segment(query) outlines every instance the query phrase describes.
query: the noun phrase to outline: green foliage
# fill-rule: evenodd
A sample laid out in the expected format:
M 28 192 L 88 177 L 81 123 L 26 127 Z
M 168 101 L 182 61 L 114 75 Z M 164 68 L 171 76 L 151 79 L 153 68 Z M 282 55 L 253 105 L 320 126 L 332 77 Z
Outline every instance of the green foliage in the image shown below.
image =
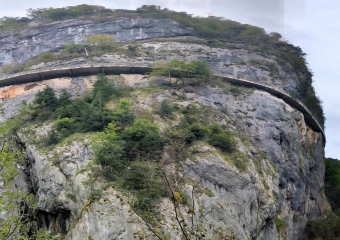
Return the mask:
M 12 63 L 5 64 L 1 66 L 1 72 L 5 74 L 11 74 L 19 72 L 23 70 L 23 66 L 20 64 L 16 62 L 10 62 Z
M 167 100 L 163 100 L 161 103 L 159 113 L 160 117 L 165 118 L 171 118 L 175 109 L 172 105 L 169 104 Z
M 96 35 L 88 35 L 86 36 L 87 42 L 91 47 L 91 54 L 94 55 L 102 55 L 107 53 L 110 52 L 116 51 L 118 46 L 116 42 L 117 42 L 116 38 L 114 36 L 106 34 L 98 34 Z
M 277 230 L 279 233 L 280 234 L 282 234 L 285 229 L 287 224 L 286 223 L 285 221 L 281 219 L 277 216 L 276 216 L 274 220 L 275 225 Z
M 172 147 L 173 147 L 176 152 L 181 153 L 184 151 L 187 145 L 192 143 L 195 139 L 195 137 L 193 133 L 189 130 L 190 125 L 181 124 L 179 125 L 168 129 L 165 135 L 168 144 Z
M 315 239 L 334 240 L 340 238 L 340 164 L 339 160 L 330 158 L 326 158 L 325 161 L 326 168 L 325 173 L 325 192 L 327 199 L 330 204 L 332 208 L 333 212 L 329 214 L 326 218 L 312 221 L 308 222 L 303 235 L 303 240 L 311 239 Z
M 74 132 L 72 131 L 76 130 L 72 128 L 74 120 L 69 118 L 61 118 L 56 120 L 54 126 L 57 131 L 64 136 L 68 136 Z
M 136 17 L 166 19 L 170 19 L 178 22 L 183 25 L 194 28 L 193 36 L 205 39 L 200 41 L 209 46 L 213 47 L 230 48 L 232 43 L 244 44 L 239 48 L 247 48 L 257 51 L 263 55 L 274 55 L 280 66 L 287 71 L 293 70 L 300 79 L 299 90 L 293 94 L 307 106 L 323 125 L 325 120 L 321 100 L 315 95 L 315 91 L 312 85 L 312 74 L 306 65 L 305 54 L 300 48 L 281 40 L 282 36 L 276 32 L 267 34 L 263 29 L 249 25 L 236 22 L 219 17 L 211 16 L 207 18 L 198 17 L 194 17 L 190 14 L 183 12 L 176 12 L 153 5 L 144 5 L 135 11 L 128 10 L 122 11 L 113 11 L 102 7 L 83 4 L 81 5 L 62 8 L 56 8 L 28 10 L 28 15 L 31 19 L 50 20 L 61 20 L 80 17 L 95 19 L 99 17 L 99 21 L 107 21 L 107 17 Z M 170 76 L 177 77 L 181 79 L 194 77 L 205 80 L 209 78 L 209 66 L 202 61 L 198 61 L 191 66 L 180 61 L 175 60 L 171 63 L 166 65 L 158 65 L 153 74 L 157 76 Z M 53 53 L 49 53 L 38 56 L 29 63 L 23 65 L 3 67 L 3 73 L 13 73 L 39 62 L 43 62 L 52 61 L 58 59 L 66 59 L 85 55 L 84 51 L 81 45 L 74 44 L 66 47 L 59 54 Z M 90 54 L 94 56 L 102 55 L 117 50 L 117 44 L 115 38 L 109 35 L 101 34 L 88 36 L 89 50 Z M 6 17 L 1 20 L 1 28 L 9 28 L 21 26 L 25 26 L 31 20 L 27 18 L 10 18 Z M 136 55 L 134 47 L 129 46 L 126 55 Z M 271 65 L 270 64 L 269 68 L 277 74 L 277 66 Z
M 53 89 L 51 87 L 47 86 L 43 91 L 39 91 L 36 95 L 35 98 L 34 103 L 39 105 L 42 108 L 52 112 L 53 111 L 57 108 L 58 104 L 58 100 Z
M 325 119 L 323 110 L 322 106 L 322 102 L 315 94 L 315 90 L 312 83 L 313 82 L 311 73 L 308 73 L 306 77 L 299 82 L 298 88 L 298 92 L 294 92 L 290 94 L 294 97 L 295 97 L 303 102 L 306 106 L 315 116 L 322 126 L 324 126 Z
M 325 167 L 326 165 L 325 174 L 325 193 L 329 202 L 331 206 L 334 211 L 340 209 L 340 161 L 336 159 L 329 158 L 325 158 Z
M 198 123 L 194 123 L 190 126 L 190 130 L 194 135 L 197 140 L 205 139 L 204 138 L 211 135 L 212 133 L 212 131 L 210 127 L 205 125 L 202 125 Z
M 10 29 L 21 28 L 27 25 L 30 21 L 31 20 L 26 17 L 19 18 L 17 17 L 2 17 L 4 18 L 0 18 L 0 29 L 6 30 L 4 29 Z
M 44 52 L 42 53 L 41 53 L 36 56 L 37 62 L 46 62 L 44 63 L 52 61 L 56 59 L 56 54 L 52 52 Z
M 118 176 L 124 171 L 126 166 L 127 166 L 127 162 L 124 158 L 124 152 L 123 144 L 116 132 L 117 128 L 111 123 L 105 128 L 104 132 L 100 134 L 101 141 L 95 144 L 94 148 L 95 150 L 96 161 L 103 167 L 103 173 L 105 178 L 111 181 L 116 180 L 117 176 Z
M 137 160 L 144 159 L 146 160 L 151 159 L 155 159 L 159 158 L 164 145 L 164 142 L 159 133 L 158 126 L 152 123 L 146 119 L 136 119 L 132 125 L 125 128 L 125 130 L 122 136 L 125 141 L 126 148 L 127 152 L 127 156 L 132 160 Z
M 61 93 L 58 99 L 58 105 L 59 107 L 63 107 L 71 104 L 72 103 L 71 98 L 71 96 L 64 88 L 61 92 Z
M 213 134 L 211 135 L 209 140 L 209 144 L 218 148 L 225 152 L 233 152 L 236 148 L 236 143 L 231 134 L 227 132 L 222 132 L 224 133 Z
M 222 126 L 220 124 L 214 123 L 209 126 L 209 127 L 211 131 L 211 134 L 216 135 L 214 134 L 219 134 L 223 132 Z
M 83 97 L 72 100 L 69 94 L 63 90 L 58 99 L 52 89 L 46 88 L 37 96 L 32 107 L 22 106 L 29 115 L 38 115 L 42 105 L 45 112 L 49 113 L 55 122 L 52 130 L 45 142 L 52 144 L 58 143 L 68 136 L 77 132 L 95 131 L 93 145 L 95 156 L 95 162 L 100 165 L 92 169 L 92 176 L 103 177 L 109 181 L 113 181 L 116 187 L 124 192 L 128 191 L 130 204 L 135 212 L 141 216 L 153 226 L 158 225 L 156 206 L 161 197 L 167 197 L 171 194 L 174 206 L 179 209 L 181 204 L 191 204 L 190 198 L 177 186 L 173 185 L 173 182 L 179 182 L 178 175 L 181 168 L 180 162 L 186 159 L 189 145 L 196 140 L 209 141 L 215 141 L 214 137 L 224 134 L 229 137 L 233 137 L 220 125 L 216 124 L 210 125 L 202 123 L 203 116 L 198 113 L 203 109 L 198 105 L 190 105 L 181 110 L 184 116 L 179 125 L 166 129 L 162 137 L 157 125 L 149 119 L 137 118 L 132 114 L 130 101 L 121 97 L 130 94 L 130 90 L 119 91 L 115 89 L 111 81 L 104 76 L 100 75 L 91 92 Z M 175 164 L 176 175 L 169 176 L 161 169 L 168 163 L 161 157 L 166 144 L 171 164 Z M 165 100 L 161 109 L 164 115 L 169 116 L 173 110 Z M 221 146 L 217 142 L 216 146 L 222 149 L 225 145 Z M 33 119 L 29 117 L 24 119 Z
M 202 120 L 197 118 L 198 116 L 198 112 L 202 111 L 195 105 L 191 104 L 181 110 L 185 117 L 185 121 L 180 124 L 179 127 L 181 126 L 184 129 L 189 129 L 190 131 L 189 135 L 188 140 L 190 139 L 189 144 L 195 140 L 205 140 L 211 145 L 218 148 L 227 153 L 231 153 L 235 151 L 237 146 L 236 142 L 234 139 L 233 134 L 223 129 L 221 125 L 216 123 L 208 125 L 202 124 Z
M 99 107 L 100 109 L 102 105 L 105 104 L 116 91 L 114 88 L 113 82 L 108 79 L 108 78 L 101 74 L 100 73 L 97 77 L 97 81 L 95 82 L 93 92 L 92 90 L 93 98 L 92 103 L 93 105 Z
M 123 130 L 126 126 L 132 124 L 134 120 L 134 116 L 132 112 L 131 111 L 131 105 L 128 100 L 124 99 L 120 99 L 119 103 L 112 112 L 111 114 L 112 120 L 119 128 Z
M 173 60 L 168 63 L 162 62 L 160 62 L 156 63 L 152 72 L 151 71 L 151 76 L 161 76 L 176 77 L 181 79 L 182 80 L 185 78 L 197 78 L 203 80 L 208 80 L 212 74 L 210 70 L 209 62 L 200 60 L 194 60 L 188 63 L 181 61 L 177 60 Z
M 89 132 L 102 131 L 108 123 L 112 120 L 110 117 L 110 111 L 106 109 L 102 108 L 98 108 L 94 105 L 86 104 L 83 108 L 81 114 L 81 116 L 78 123 L 79 130 L 82 132 Z
M 65 55 L 78 56 L 80 54 L 84 54 L 85 52 L 85 45 L 81 44 L 72 44 L 74 43 L 66 45 L 65 45 L 61 52 L 62 54 L 64 53 Z
M 79 17 L 80 16 L 91 15 L 99 13 L 108 12 L 111 10 L 107 9 L 106 9 L 100 6 L 98 6 L 82 4 L 83 5 L 71 6 L 63 8 L 51 8 L 29 9 L 28 12 L 28 16 L 33 19 L 47 19 L 55 21 L 62 20 Z
M 137 200 L 133 202 L 133 206 L 139 211 L 146 212 L 152 212 L 156 204 L 160 197 L 164 197 L 168 194 L 164 190 L 165 187 L 162 174 L 153 163 L 143 162 L 133 162 L 128 170 L 126 170 L 126 174 L 124 174 L 123 187 L 126 189 L 134 192 Z
M 63 90 L 58 98 L 57 98 L 53 88 L 47 87 L 42 91 L 37 94 L 33 104 L 30 108 L 30 120 L 43 121 L 50 119 L 54 119 L 56 120 L 50 135 L 47 141 L 48 144 L 53 144 L 57 143 L 64 138 L 76 132 L 90 132 L 103 131 L 106 126 L 111 122 L 113 122 L 118 126 L 123 127 L 133 122 L 133 117 L 128 102 L 121 100 L 116 109 L 112 111 L 106 108 L 106 103 L 112 98 L 123 95 L 122 93 L 114 88 L 113 82 L 103 75 L 98 75 L 98 79 L 91 93 L 82 98 L 72 100 L 70 94 L 65 90 Z M 129 91 L 122 90 L 123 94 Z
M 335 240 L 340 238 L 340 220 L 339 216 L 333 213 L 331 213 L 324 219 L 309 221 L 306 226 L 304 234 L 302 238 L 304 240 L 315 239 L 331 240 Z

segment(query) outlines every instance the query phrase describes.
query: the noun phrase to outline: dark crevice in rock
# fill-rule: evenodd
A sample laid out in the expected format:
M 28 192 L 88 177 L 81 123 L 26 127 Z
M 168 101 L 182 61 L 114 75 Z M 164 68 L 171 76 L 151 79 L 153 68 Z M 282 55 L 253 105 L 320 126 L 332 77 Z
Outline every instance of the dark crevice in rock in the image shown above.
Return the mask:
M 69 224 L 71 215 L 71 210 L 55 207 L 52 212 L 48 212 L 42 209 L 37 208 L 35 209 L 24 201 L 21 205 L 21 213 L 23 217 L 22 221 L 29 222 L 31 223 L 31 227 L 28 234 L 30 236 L 35 236 L 37 230 L 42 228 L 43 229 L 51 231 L 52 234 L 66 234 L 68 229 Z M 23 171 L 27 192 L 27 194 L 31 194 L 34 199 L 38 199 L 39 184 L 35 175 L 35 158 L 30 158 L 26 155 L 24 160 L 22 164 L 23 166 Z M 20 149 L 26 150 L 25 144 L 19 141 L 16 143 Z
M 71 211 L 67 209 L 58 209 L 58 210 L 52 213 L 44 211 L 45 210 L 38 210 L 36 214 L 37 224 L 38 222 L 38 227 L 41 228 L 49 230 L 54 234 L 60 233 L 62 234 L 66 234 L 68 229 L 69 221 L 71 215 Z

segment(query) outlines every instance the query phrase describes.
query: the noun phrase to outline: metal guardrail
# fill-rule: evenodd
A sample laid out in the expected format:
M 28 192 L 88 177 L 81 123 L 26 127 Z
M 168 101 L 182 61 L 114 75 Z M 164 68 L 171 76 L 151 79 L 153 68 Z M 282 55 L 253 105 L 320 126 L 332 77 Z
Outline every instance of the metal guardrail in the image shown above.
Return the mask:
M 4 77 L 0 77 L 0 87 L 8 86 L 18 84 L 33 82 L 60 77 L 85 76 L 101 73 L 108 74 L 116 74 L 129 73 L 144 74 L 152 71 L 152 65 L 135 64 L 132 66 L 128 64 L 121 64 L 119 65 L 110 63 L 104 64 L 99 64 L 70 65 L 63 67 L 55 67 L 26 71 L 15 74 L 8 75 Z M 324 146 L 326 143 L 326 137 L 322 126 L 309 110 L 302 102 L 283 91 L 267 85 L 243 79 L 233 78 L 227 77 L 223 75 L 214 74 L 215 77 L 219 77 L 227 81 L 232 84 L 245 86 L 246 87 L 253 87 L 264 90 L 267 92 L 280 98 L 293 107 L 302 112 L 306 120 L 307 124 L 315 130 L 322 133 L 324 141 Z

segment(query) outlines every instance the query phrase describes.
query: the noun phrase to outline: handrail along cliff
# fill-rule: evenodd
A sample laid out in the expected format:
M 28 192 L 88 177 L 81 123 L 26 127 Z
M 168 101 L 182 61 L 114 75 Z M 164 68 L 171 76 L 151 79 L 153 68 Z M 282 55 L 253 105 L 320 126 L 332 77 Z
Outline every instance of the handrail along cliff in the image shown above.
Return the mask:
M 0 78 L 0 87 L 3 87 L 12 85 L 45 80 L 60 77 L 84 76 L 98 74 L 98 73 L 115 74 L 133 73 L 134 74 L 145 74 L 151 72 L 153 68 L 150 66 L 125 65 L 101 64 L 88 64 L 84 65 L 74 65 L 66 67 L 60 67 L 27 71 L 25 71 L 15 74 L 8 75 Z M 252 87 L 260 89 L 280 98 L 290 105 L 298 110 L 303 114 L 308 125 L 315 130 L 322 133 L 324 147 L 326 143 L 326 138 L 323 127 L 303 103 L 287 93 L 267 85 L 239 78 L 231 78 L 218 74 L 214 74 L 215 77 L 219 77 L 228 82 L 235 85 L 240 85 L 246 87 Z

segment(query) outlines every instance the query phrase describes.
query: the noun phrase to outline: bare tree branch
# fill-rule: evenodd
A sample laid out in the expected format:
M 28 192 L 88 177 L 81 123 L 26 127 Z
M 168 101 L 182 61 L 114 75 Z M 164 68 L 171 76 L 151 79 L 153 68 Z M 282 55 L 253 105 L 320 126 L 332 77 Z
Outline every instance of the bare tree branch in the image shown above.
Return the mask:
M 186 240 L 190 240 L 189 239 L 186 233 L 184 228 L 181 223 L 181 219 L 180 221 L 177 210 L 177 204 L 174 202 L 173 203 L 175 213 L 175 217 L 177 222 L 180 227 L 183 234 Z M 157 161 L 157 165 L 160 169 L 160 170 L 164 176 L 164 177 L 171 192 L 173 198 L 173 202 L 174 200 L 175 202 L 175 194 L 172 188 L 167 176 L 165 172 L 162 168 L 160 168 L 159 164 Z
M 128 199 L 128 203 L 131 208 L 136 215 L 140 217 L 147 226 L 150 231 L 159 239 L 162 240 L 162 238 L 155 232 L 151 226 L 143 216 L 137 212 L 135 208 L 133 207 L 133 203 L 132 205 Z

